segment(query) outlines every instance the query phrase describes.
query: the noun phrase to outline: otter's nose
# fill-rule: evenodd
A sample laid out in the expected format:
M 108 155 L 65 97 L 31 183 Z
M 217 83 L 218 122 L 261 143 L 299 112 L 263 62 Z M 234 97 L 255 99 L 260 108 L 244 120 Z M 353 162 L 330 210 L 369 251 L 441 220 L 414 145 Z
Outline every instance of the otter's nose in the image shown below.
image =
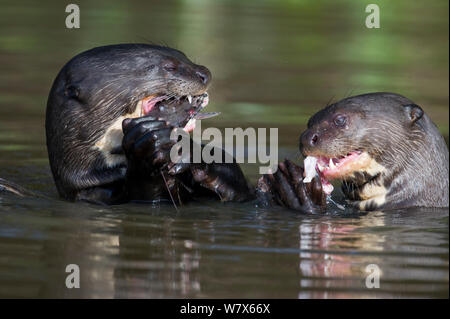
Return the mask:
M 319 136 L 315 131 L 309 130 L 307 130 L 303 132 L 300 138 L 300 152 L 301 150 L 302 154 L 305 149 L 309 149 L 317 145 L 319 141 Z
M 194 73 L 197 75 L 200 80 L 202 84 L 207 85 L 208 85 L 211 79 L 211 72 L 205 67 L 201 67 Z
M 305 146 L 314 147 L 318 143 L 319 139 L 319 135 L 315 132 L 310 130 L 306 130 L 301 136 L 301 144 Z

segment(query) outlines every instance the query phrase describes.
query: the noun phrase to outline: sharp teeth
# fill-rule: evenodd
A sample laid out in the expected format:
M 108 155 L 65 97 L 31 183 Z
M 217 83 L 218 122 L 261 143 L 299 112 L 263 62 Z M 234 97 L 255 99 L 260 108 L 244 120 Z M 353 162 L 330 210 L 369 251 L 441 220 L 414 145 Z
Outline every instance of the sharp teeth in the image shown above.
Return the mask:
M 318 163 L 318 165 L 317 163 L 320 172 L 322 172 L 324 170 L 324 166 L 322 166 L 322 165 Z
M 188 95 L 187 98 L 189 102 L 189 104 L 192 104 L 192 96 L 190 95 Z
M 334 169 L 336 166 L 331 158 L 329 160 L 329 167 L 332 169 Z

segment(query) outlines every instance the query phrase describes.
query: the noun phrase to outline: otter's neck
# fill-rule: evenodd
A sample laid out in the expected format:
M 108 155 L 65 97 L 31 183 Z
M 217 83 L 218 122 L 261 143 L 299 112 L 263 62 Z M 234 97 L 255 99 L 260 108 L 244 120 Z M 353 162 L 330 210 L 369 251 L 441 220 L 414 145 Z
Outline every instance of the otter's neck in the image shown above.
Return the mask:
M 353 181 L 353 185 L 344 188 L 344 192 L 354 205 L 361 210 L 370 210 L 381 209 L 386 210 L 407 207 L 449 207 L 449 153 L 446 143 L 436 127 L 428 117 L 424 116 L 422 124 L 424 134 L 419 138 L 409 140 L 407 148 L 403 147 L 395 150 L 383 158 L 373 161 L 365 173 L 366 177 L 364 184 Z
M 449 207 L 449 151 L 444 139 L 434 124 L 428 116 L 424 116 L 422 124 L 425 134 L 422 139 L 416 140 L 410 144 L 411 146 L 407 153 L 401 153 L 400 155 L 406 158 L 406 163 L 400 167 L 399 173 L 392 180 L 387 197 L 388 201 L 385 206 L 391 209 L 405 207 Z

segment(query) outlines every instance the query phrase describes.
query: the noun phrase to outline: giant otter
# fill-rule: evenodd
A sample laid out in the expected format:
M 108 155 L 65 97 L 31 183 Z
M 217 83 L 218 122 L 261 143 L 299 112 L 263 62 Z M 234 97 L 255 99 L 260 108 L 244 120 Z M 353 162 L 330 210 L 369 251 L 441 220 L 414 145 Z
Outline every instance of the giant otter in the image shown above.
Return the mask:
M 300 151 L 307 159 L 306 163 L 313 161 L 312 171 L 316 170 L 318 174 L 310 184 L 302 178 L 303 169 L 290 162 L 280 164 L 282 169 L 277 171 L 274 176 L 264 176 L 259 182 L 258 192 L 273 196 L 279 204 L 296 209 L 316 212 L 324 209 L 324 197 L 331 192 L 333 188 L 329 181 L 335 179 L 342 180 L 343 192 L 349 204 L 361 210 L 385 210 L 410 207 L 449 207 L 449 153 L 446 143 L 435 125 L 419 105 L 400 95 L 392 93 L 371 93 L 347 98 L 328 106 L 312 116 L 308 123 L 307 130 L 302 133 L 300 139 Z M 305 203 L 301 197 L 307 187 L 315 191 L 315 201 Z
M 175 169 L 170 167 L 169 152 L 174 141 L 170 140 L 170 132 L 176 127 L 192 129 L 195 118 L 208 102 L 207 90 L 211 79 L 211 73 L 207 68 L 193 63 L 180 51 L 166 47 L 144 44 L 121 44 L 95 48 L 77 55 L 64 66 L 56 78 L 49 95 L 46 116 L 47 143 L 50 165 L 59 195 L 68 200 L 80 200 L 98 203 L 115 204 L 130 201 L 171 199 L 178 202 L 209 192 L 210 196 L 216 194 L 220 199 L 242 201 L 252 195 L 238 164 L 194 164 Z
M 254 190 L 250 188 L 239 166 L 235 163 L 217 163 L 208 164 L 172 163 L 169 156 L 171 148 L 177 142 L 170 139 L 171 133 L 176 126 L 192 131 L 196 118 L 206 117 L 200 112 L 208 102 L 207 89 L 211 79 L 211 73 L 206 67 L 194 64 L 180 51 L 166 47 L 143 44 L 123 44 L 95 48 L 77 55 L 64 66 L 54 81 L 48 100 L 46 116 L 47 145 L 51 169 L 59 195 L 68 200 L 79 200 L 107 204 L 117 204 L 133 200 L 138 201 L 169 199 L 178 203 L 199 196 L 217 197 L 224 201 L 244 201 L 254 198 Z M 0 180 L 0 189 L 25 196 L 27 192 L 16 184 Z M 310 192 L 304 192 L 304 200 L 309 201 Z M 225 162 L 225 152 L 214 148 L 213 152 L 221 152 Z M 319 187 L 314 194 L 321 196 Z

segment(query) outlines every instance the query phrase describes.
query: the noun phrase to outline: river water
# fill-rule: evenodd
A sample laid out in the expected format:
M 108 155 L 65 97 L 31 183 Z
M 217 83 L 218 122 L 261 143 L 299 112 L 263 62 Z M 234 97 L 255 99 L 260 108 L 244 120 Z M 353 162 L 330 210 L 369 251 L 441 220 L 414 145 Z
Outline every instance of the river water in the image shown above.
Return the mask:
M 65 2 L 6 1 L 0 4 L 0 176 L 42 194 L 45 198 L 21 198 L 0 193 L 0 297 L 164 298 L 171 297 L 300 298 L 449 297 L 449 210 L 414 209 L 353 215 L 306 216 L 282 208 L 260 209 L 251 204 L 191 203 L 177 211 L 169 205 L 130 204 L 111 207 L 103 207 L 82 203 L 68 203 L 58 198 L 48 165 L 44 128 L 46 99 L 53 79 L 67 60 L 77 53 L 99 45 L 130 42 L 162 43 L 182 50 L 196 62 L 208 66 L 213 74 L 208 111 L 221 111 L 221 117 L 203 121 L 203 127 L 265 127 L 279 128 L 279 158 L 298 159 L 297 140 L 310 116 L 329 102 L 356 94 L 377 91 L 391 91 L 405 95 L 423 107 L 435 122 L 448 141 L 449 90 L 448 1 L 393 1 L 380 3 L 381 29 L 365 28 L 365 4 L 359 1 L 134 1 L 129 3 L 116 1 L 77 2 L 81 10 L 81 29 L 65 29 Z M 81 289 L 66 289 L 67 264 L 78 264 L 81 274 Z M 376 264 L 380 271 L 380 288 L 366 288 L 366 266 Z M 243 170 L 253 184 L 258 177 L 258 164 L 243 164 Z

